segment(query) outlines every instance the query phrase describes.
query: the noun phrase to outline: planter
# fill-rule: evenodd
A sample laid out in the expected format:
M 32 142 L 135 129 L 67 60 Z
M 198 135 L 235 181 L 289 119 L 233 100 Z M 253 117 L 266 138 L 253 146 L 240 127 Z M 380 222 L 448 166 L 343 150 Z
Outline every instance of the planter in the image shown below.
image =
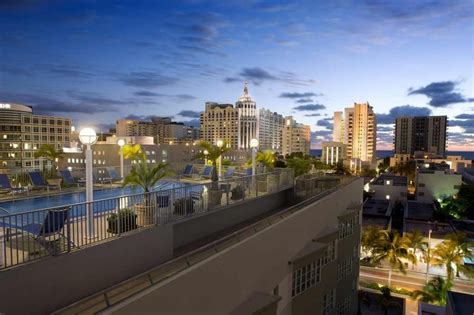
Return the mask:
M 187 215 L 194 213 L 194 200 L 190 197 L 186 197 L 184 198 L 180 198 L 174 201 L 173 206 L 174 204 L 174 209 L 173 214 L 182 216 Z
M 210 189 L 208 192 L 208 203 L 210 207 L 218 206 L 221 205 L 223 191 L 219 189 Z
M 277 174 L 270 174 L 267 176 L 268 188 L 268 192 L 275 191 L 276 191 L 279 185 L 280 176 Z
M 154 205 L 150 205 L 138 204 L 140 205 L 135 205 L 134 209 L 137 216 L 137 225 L 140 226 L 144 226 L 151 225 L 155 223 L 156 213 L 156 208 Z
M 108 228 L 107 232 L 115 234 L 122 233 L 132 230 L 137 229 L 137 216 L 132 210 L 128 209 L 124 209 L 119 211 L 118 215 L 114 213 L 110 215 L 107 219 Z
M 240 200 L 244 198 L 244 194 L 245 194 L 243 187 L 240 185 L 239 185 L 235 187 L 231 190 L 231 200 Z

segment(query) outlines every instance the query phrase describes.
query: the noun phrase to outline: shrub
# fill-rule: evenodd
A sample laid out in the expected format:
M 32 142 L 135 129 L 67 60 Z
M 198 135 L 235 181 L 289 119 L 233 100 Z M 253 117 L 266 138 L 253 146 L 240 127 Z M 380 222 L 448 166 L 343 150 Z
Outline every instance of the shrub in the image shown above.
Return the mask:
M 173 206 L 174 204 L 174 214 L 179 215 L 186 215 L 190 214 L 194 212 L 194 202 L 192 198 L 190 197 L 184 197 L 178 199 L 174 201 Z
M 240 185 L 239 185 L 235 187 L 231 190 L 232 196 L 231 194 L 231 199 L 233 200 L 238 200 L 243 199 L 245 193 L 243 187 Z
M 123 209 L 118 212 L 118 216 L 115 212 L 107 217 L 108 227 L 107 232 L 115 234 L 120 233 L 126 232 L 137 228 L 136 220 L 138 216 L 130 209 Z

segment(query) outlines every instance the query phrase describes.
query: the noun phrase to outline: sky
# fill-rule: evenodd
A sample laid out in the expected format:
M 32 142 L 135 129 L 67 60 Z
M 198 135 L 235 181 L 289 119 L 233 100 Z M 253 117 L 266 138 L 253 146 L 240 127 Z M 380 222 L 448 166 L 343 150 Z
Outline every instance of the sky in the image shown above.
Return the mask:
M 173 116 L 174 120 L 196 126 L 205 102 L 235 103 L 242 92 L 244 81 L 248 81 L 250 93 L 260 108 L 267 108 L 285 115 L 292 115 L 300 122 L 312 126 L 312 148 L 319 148 L 322 140 L 331 140 L 333 112 L 342 110 L 356 102 L 369 102 L 377 113 L 378 129 L 377 149 L 392 149 L 394 117 L 401 115 L 447 115 L 449 120 L 448 150 L 474 150 L 474 21 L 474 1 L 355 1 L 345 0 L 323 1 L 271 1 L 249 0 L 206 1 L 202 0 L 164 1 L 138 0 L 116 1 L 81 0 L 1 0 L 0 5 L 0 102 L 15 102 L 33 106 L 33 112 L 71 117 L 77 127 L 93 126 L 99 131 L 113 127 L 116 120 L 125 117 L 146 119 L 151 116 Z

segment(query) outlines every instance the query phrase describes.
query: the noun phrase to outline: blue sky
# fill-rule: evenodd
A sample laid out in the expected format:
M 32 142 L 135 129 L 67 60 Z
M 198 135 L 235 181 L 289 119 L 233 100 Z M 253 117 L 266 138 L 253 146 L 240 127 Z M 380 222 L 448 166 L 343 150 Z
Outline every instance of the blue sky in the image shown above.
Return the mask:
M 286 115 L 293 115 L 301 122 L 311 125 L 313 133 L 313 147 L 318 147 L 321 141 L 330 137 L 332 112 L 362 101 L 369 101 L 378 115 L 379 148 L 389 148 L 392 142 L 391 127 L 395 115 L 415 115 L 426 114 L 449 115 L 449 149 L 474 150 L 473 1 L 314 1 L 280 2 L 231 0 L 227 1 L 122 1 L 2 0 L 0 4 L 1 39 L 0 56 L 0 101 L 26 103 L 38 112 L 72 117 L 78 127 L 90 125 L 105 129 L 121 117 L 173 116 L 175 120 L 194 124 L 206 101 L 235 102 L 241 93 L 243 82 L 249 80 L 249 89 L 258 106 L 268 108 Z

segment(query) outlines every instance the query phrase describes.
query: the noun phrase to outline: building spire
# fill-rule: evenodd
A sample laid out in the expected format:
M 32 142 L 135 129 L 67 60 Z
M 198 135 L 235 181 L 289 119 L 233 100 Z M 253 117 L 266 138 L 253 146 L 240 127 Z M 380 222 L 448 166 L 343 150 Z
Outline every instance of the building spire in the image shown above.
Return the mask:
M 244 83 L 244 88 L 243 93 L 244 91 L 244 97 L 245 97 L 249 96 L 248 89 L 248 83 L 246 80 Z

